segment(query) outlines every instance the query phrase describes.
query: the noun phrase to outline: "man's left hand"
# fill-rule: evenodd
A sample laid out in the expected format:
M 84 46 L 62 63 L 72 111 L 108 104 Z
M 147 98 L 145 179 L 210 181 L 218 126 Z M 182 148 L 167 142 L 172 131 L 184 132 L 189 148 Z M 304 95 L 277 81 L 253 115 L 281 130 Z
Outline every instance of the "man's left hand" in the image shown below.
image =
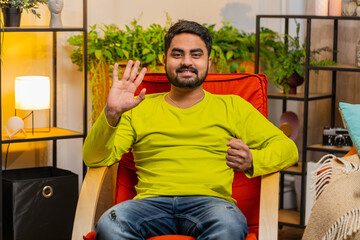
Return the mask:
M 253 165 L 253 158 L 248 146 L 242 140 L 234 138 L 231 138 L 227 145 L 230 148 L 227 150 L 227 154 L 226 157 L 227 161 L 226 163 L 229 167 L 234 169 L 238 171 L 245 171 L 251 169 Z

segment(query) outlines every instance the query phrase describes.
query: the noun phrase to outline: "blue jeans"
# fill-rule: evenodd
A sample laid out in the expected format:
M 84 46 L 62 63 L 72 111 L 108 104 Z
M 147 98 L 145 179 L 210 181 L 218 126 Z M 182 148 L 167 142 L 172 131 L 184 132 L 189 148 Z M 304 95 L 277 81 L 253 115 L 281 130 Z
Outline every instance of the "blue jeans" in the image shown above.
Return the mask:
M 239 209 L 232 203 L 220 198 L 204 196 L 177 196 L 175 197 L 155 197 L 125 201 L 114 206 L 103 214 L 95 227 L 97 240 L 144 240 L 153 236 L 168 235 L 185 235 L 192 236 L 200 240 L 240 240 L 245 239 L 248 229 L 245 217 Z

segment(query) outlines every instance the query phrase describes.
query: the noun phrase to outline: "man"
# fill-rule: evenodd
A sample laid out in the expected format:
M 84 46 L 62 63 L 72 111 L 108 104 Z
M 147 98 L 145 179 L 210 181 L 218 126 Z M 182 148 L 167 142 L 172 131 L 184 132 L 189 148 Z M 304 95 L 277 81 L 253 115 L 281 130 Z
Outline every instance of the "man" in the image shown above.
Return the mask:
M 84 145 L 83 154 L 85 163 L 90 167 L 110 165 L 119 160 L 123 154 L 133 149 L 139 183 L 136 187 L 137 194 L 135 198 L 112 207 L 101 217 L 96 227 L 96 239 L 145 239 L 153 236 L 176 234 L 190 235 L 200 239 L 209 239 L 236 240 L 245 238 L 248 230 L 245 217 L 235 205 L 235 200 L 230 197 L 234 171 L 244 171 L 249 178 L 276 171 L 292 165 L 297 161 L 297 150 L 295 144 L 247 102 L 238 96 L 222 95 L 213 95 L 203 90 L 202 84 L 206 77 L 211 63 L 211 36 L 206 28 L 197 23 L 189 21 L 179 21 L 170 28 L 165 38 L 165 52 L 163 58 L 167 77 L 171 84 L 170 93 L 153 94 L 145 96 L 146 89 L 142 89 L 138 97 L 134 99 L 134 93 L 146 73 L 146 69 L 142 69 L 136 78 L 140 62 L 129 61 L 121 79 L 118 79 L 118 65 L 114 64 L 113 81 L 106 107 L 89 133 Z

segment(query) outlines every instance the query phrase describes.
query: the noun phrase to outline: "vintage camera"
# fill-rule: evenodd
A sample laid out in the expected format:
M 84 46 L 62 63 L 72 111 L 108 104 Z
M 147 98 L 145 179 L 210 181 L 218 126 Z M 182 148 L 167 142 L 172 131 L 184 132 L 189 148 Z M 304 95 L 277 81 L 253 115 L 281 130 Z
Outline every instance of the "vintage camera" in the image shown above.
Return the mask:
M 346 146 L 352 146 L 352 141 L 350 137 L 347 129 L 341 128 L 333 128 L 325 127 L 323 131 L 323 145 L 330 146 L 335 146 L 339 147 Z

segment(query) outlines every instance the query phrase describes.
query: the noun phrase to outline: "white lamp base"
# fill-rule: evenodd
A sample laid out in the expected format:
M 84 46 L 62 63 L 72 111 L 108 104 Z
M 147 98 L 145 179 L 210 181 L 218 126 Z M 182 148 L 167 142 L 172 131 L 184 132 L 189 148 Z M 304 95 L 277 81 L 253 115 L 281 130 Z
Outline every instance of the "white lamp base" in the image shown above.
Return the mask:
M 9 137 L 10 138 L 11 138 L 16 134 L 20 132 L 24 134 L 23 135 L 26 137 L 27 136 L 25 130 L 22 128 L 19 129 L 14 131 L 11 133 L 10 132 L 4 125 L 4 128 L 7 133 Z

